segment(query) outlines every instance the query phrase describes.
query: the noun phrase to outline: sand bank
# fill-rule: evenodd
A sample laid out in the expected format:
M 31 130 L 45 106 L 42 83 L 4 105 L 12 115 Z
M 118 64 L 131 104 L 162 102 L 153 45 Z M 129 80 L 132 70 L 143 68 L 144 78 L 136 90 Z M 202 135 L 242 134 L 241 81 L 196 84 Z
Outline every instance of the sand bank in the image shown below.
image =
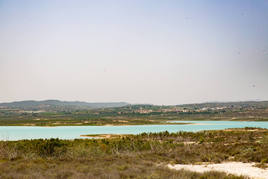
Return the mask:
M 268 177 L 268 169 L 263 169 L 255 167 L 254 168 L 255 163 L 251 163 L 233 162 L 225 162 L 227 163 L 213 164 L 191 165 L 184 165 L 180 164 L 172 165 L 169 164 L 168 167 L 171 169 L 181 170 L 182 169 L 197 172 L 201 173 L 211 171 L 215 171 L 224 172 L 230 174 L 236 175 L 238 176 L 242 175 L 243 176 L 247 176 L 254 179 L 267 179 Z

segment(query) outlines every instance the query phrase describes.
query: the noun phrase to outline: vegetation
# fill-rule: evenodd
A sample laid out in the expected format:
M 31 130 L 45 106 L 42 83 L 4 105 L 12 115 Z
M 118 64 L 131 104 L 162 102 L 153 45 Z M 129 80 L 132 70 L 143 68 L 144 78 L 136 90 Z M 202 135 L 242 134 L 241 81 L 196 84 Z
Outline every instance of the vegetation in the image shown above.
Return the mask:
M 23 177 L 27 176 L 35 177 L 64 178 L 69 177 L 78 178 L 179 178 L 240 178 L 216 172 L 210 172 L 202 174 L 186 171 L 174 171 L 166 168 L 167 163 L 175 164 L 179 163 L 184 164 L 208 162 L 216 163 L 227 161 L 256 162 L 258 167 L 266 167 L 268 162 L 268 130 L 264 129 L 250 128 L 219 131 L 186 132 L 172 133 L 165 132 L 157 133 L 143 133 L 138 135 L 116 136 L 111 138 L 95 139 L 64 140 L 54 139 L 45 140 L 41 139 L 37 140 L 5 141 L 0 141 L 0 177 Z
M 38 107 L 38 109 L 32 107 L 30 111 L 24 109 L 28 106 L 20 106 L 12 104 L 0 106 L 0 126 L 7 126 L 21 125 L 32 126 L 66 126 L 70 125 L 74 126 L 81 125 L 132 125 L 155 124 L 161 124 L 171 120 L 236 120 L 259 121 L 268 121 L 268 102 L 246 102 L 242 103 L 210 103 L 174 106 L 135 105 L 127 105 L 122 107 L 102 108 L 96 108 L 98 109 L 72 107 L 73 103 L 64 107 L 49 107 L 42 103 Z M 31 102 L 28 107 L 32 104 Z M 41 106 L 45 105 L 45 107 Z

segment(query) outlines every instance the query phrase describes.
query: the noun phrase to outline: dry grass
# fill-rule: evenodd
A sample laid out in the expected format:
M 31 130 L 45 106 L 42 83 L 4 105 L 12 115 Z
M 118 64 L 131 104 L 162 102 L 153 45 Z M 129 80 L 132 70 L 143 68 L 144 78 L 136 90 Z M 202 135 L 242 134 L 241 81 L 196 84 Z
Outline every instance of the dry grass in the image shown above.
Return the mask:
M 5 141 L 0 142 L 0 178 L 69 178 L 168 178 L 237 178 L 233 176 L 228 176 L 222 173 L 212 172 L 201 174 L 185 171 L 173 171 L 163 167 L 169 164 L 175 164 L 179 163 L 184 164 L 203 162 L 209 162 L 216 163 L 228 161 L 256 162 L 259 164 L 266 165 L 268 157 L 268 130 L 251 129 L 220 131 L 207 131 L 194 133 L 190 132 L 168 133 L 168 132 L 144 134 L 104 139 L 66 140 L 60 140 L 56 139 L 44 140 Z

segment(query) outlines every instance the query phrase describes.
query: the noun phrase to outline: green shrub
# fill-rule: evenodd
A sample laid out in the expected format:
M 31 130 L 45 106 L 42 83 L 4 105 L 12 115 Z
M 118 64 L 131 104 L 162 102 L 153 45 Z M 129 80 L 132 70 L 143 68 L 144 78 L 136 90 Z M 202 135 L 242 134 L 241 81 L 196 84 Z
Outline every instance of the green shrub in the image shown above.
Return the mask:
M 43 139 L 38 140 L 35 144 L 35 149 L 38 155 L 43 156 L 50 156 L 54 155 L 57 150 L 58 149 L 60 148 L 64 150 L 61 150 L 61 153 L 62 151 L 63 153 L 65 148 L 63 147 L 64 145 L 62 141 L 57 138 L 58 139 L 55 139 L 51 138 L 53 139 L 49 139 L 41 140 Z

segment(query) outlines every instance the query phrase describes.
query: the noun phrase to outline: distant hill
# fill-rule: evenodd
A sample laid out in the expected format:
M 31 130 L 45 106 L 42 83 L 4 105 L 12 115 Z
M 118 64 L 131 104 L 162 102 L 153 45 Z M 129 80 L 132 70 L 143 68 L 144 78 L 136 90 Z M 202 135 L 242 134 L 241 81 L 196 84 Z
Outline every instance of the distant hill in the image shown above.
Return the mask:
M 118 107 L 122 107 L 128 105 L 128 103 L 122 102 L 117 102 L 97 103 L 92 103 L 77 101 L 69 101 L 49 100 L 45 100 L 43 101 L 21 101 L 6 103 L 0 103 L 0 108 L 9 108 L 13 109 L 30 110 L 63 110 L 82 109 L 88 109 L 105 108 Z
M 239 101 L 237 102 L 209 102 L 205 103 L 187 104 L 179 105 L 177 106 L 186 107 L 196 108 L 211 107 L 229 107 L 227 108 L 234 107 L 250 107 L 263 108 L 267 108 L 268 106 L 268 101 Z
M 6 103 L 0 103 L 0 109 L 2 108 L 15 109 L 29 111 L 59 111 L 88 109 L 109 108 L 124 107 L 128 108 L 130 107 L 133 109 L 155 109 L 177 107 L 190 109 L 213 108 L 218 108 L 222 107 L 227 108 L 268 108 L 268 101 L 253 101 L 231 102 L 211 102 L 205 103 L 187 104 L 166 106 L 162 106 L 150 104 L 131 104 L 124 102 L 118 102 L 96 103 L 92 103 L 77 101 L 70 101 L 50 100 L 46 100 L 42 101 L 22 101 Z

